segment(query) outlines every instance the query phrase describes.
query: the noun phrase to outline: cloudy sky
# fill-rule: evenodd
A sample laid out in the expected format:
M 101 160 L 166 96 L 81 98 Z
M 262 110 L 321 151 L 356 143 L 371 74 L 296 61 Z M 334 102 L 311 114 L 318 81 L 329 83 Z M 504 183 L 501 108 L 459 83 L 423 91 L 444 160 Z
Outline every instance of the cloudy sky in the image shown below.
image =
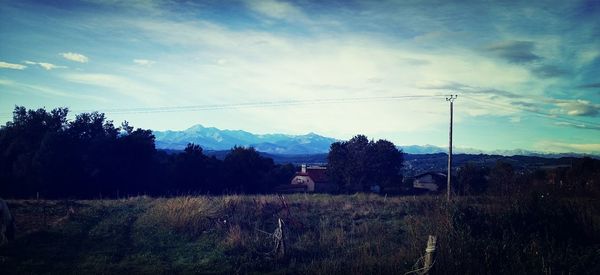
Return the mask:
M 109 118 L 118 123 L 126 119 L 137 127 L 159 130 L 181 130 L 198 123 L 225 129 L 240 129 L 257 133 L 303 134 L 311 132 L 342 139 L 361 133 L 373 138 L 386 138 L 399 145 L 422 144 L 446 145 L 447 140 L 449 105 L 444 98 L 450 94 L 459 94 L 455 104 L 455 146 L 489 150 L 518 148 L 541 151 L 600 153 L 600 1 L 431 1 L 131 1 L 103 0 L 75 1 L 0 1 L 0 119 L 3 124 L 10 119 L 15 104 L 31 108 L 69 107 L 73 113 L 95 110 L 106 112 Z

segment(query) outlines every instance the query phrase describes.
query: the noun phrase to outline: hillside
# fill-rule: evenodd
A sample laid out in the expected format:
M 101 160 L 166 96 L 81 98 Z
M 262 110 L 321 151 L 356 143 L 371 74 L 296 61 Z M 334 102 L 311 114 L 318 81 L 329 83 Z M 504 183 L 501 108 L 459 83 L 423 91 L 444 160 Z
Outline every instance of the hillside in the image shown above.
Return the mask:
M 439 197 L 387 197 L 363 194 L 338 196 L 298 194 L 281 199 L 276 196 L 236 196 L 155 198 L 139 197 L 115 200 L 53 201 L 13 200 L 8 203 L 15 216 L 18 231 L 16 240 L 0 247 L 0 269 L 3 274 L 188 274 L 192 273 L 227 274 L 241 273 L 312 274 L 399 274 L 416 269 L 413 265 L 423 255 L 427 236 L 431 234 L 438 236 L 437 252 L 432 274 L 483 274 L 492 271 L 496 274 L 527 274 L 546 273 L 597 274 L 600 270 L 600 215 L 600 204 L 597 200 L 543 199 L 517 201 L 491 197 L 458 198 L 450 207 Z M 273 232 L 279 217 L 284 223 L 285 254 L 278 256 L 274 252 Z

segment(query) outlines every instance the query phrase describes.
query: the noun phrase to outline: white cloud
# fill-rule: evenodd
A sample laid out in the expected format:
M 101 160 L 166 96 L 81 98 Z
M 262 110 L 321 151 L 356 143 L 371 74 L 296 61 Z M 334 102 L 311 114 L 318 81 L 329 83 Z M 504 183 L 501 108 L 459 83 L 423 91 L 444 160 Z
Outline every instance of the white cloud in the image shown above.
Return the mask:
M 248 1 L 247 3 L 250 9 L 253 11 L 268 17 L 276 19 L 291 20 L 303 18 L 305 17 L 303 13 L 300 9 L 289 3 L 281 1 L 273 0 L 262 0 L 260 1 Z
M 534 102 L 555 82 L 536 80 L 528 68 L 487 57 L 467 46 L 454 44 L 438 48 L 437 43 L 394 37 L 384 37 L 376 32 L 365 32 L 341 29 L 326 29 L 307 21 L 295 22 L 304 24 L 298 28 L 309 30 L 309 36 L 290 32 L 270 32 L 264 25 L 229 28 L 226 24 L 218 24 L 183 16 L 176 20 L 162 20 L 155 17 L 121 19 L 116 23 L 162 48 L 177 49 L 161 55 L 160 66 L 150 66 L 154 61 L 136 58 L 127 66 L 116 67 L 111 76 L 102 75 L 70 77 L 70 81 L 108 88 L 123 93 L 143 97 L 148 87 L 168 92 L 169 96 L 157 106 L 230 103 L 306 99 L 453 93 L 457 87 L 445 86 L 435 90 L 426 90 L 418 88 L 443 83 L 462 83 L 461 95 L 455 104 L 457 120 L 470 116 L 506 116 L 514 122 L 518 121 L 524 109 L 539 106 L 512 106 L 514 101 Z M 229 115 L 210 123 L 217 126 L 262 131 L 278 131 L 274 127 L 288 131 L 321 130 L 334 136 L 363 131 L 368 134 L 386 129 L 401 132 L 407 129 L 418 131 L 434 128 L 447 122 L 447 105 L 442 98 L 416 102 L 397 101 L 372 104 L 350 103 L 342 105 L 353 125 L 341 125 L 338 105 L 288 106 L 267 110 L 231 110 Z M 301 20 L 306 16 L 297 6 L 281 1 L 252 1 L 247 5 L 264 19 Z M 525 40 L 508 35 L 479 43 L 484 46 L 497 41 Z M 535 37 L 530 40 L 540 46 L 531 54 L 548 55 Z M 543 111 L 549 111 L 554 103 L 538 101 Z M 504 51 L 504 55 L 514 59 L 516 53 Z M 244 118 L 248 123 L 241 123 L 231 117 Z M 399 120 L 403 121 L 401 126 L 391 126 Z M 156 56 L 150 52 L 138 57 Z M 426 142 L 443 142 L 443 138 Z M 136 88 L 127 90 L 119 85 Z M 397 107 L 378 107 L 385 104 Z M 440 35 L 437 40 L 449 38 Z M 440 32 L 448 33 L 443 27 Z
M 165 8 L 160 5 L 164 4 L 168 4 L 168 1 L 152 0 L 131 0 L 127 1 L 117 0 L 87 0 L 83 1 L 92 3 L 96 5 L 102 5 L 110 7 L 116 10 L 137 10 L 149 15 L 160 15 L 166 12 Z
M 3 69 L 7 69 L 22 70 L 26 68 L 27 68 L 27 66 L 19 64 L 9 63 L 1 61 L 0 62 L 0 68 Z
M 85 55 L 77 53 L 69 52 L 65 52 L 67 53 L 60 53 L 61 56 L 68 60 L 81 63 L 86 63 L 90 60 Z
M 555 113 L 566 114 L 572 116 L 597 116 L 600 111 L 600 104 L 595 104 L 587 100 L 579 100 L 581 99 L 573 100 L 556 99 L 552 101 L 560 108 L 554 110 Z
M 600 58 L 600 52 L 597 48 L 589 47 L 582 47 L 582 48 L 578 53 L 576 59 L 574 60 L 578 66 L 581 66 L 586 65 L 592 62 L 598 58 Z
M 86 74 L 80 73 L 82 74 L 71 74 L 65 75 L 65 78 L 70 81 L 77 83 L 94 85 L 101 86 L 105 86 L 109 87 L 116 83 L 118 84 L 122 84 L 126 82 L 125 78 L 114 75 L 108 74 L 92 74 L 90 73 Z
M 520 97 L 519 88 L 525 87 L 530 94 L 543 94 L 539 87 L 530 87 L 531 75 L 527 69 L 489 59 L 467 50 L 425 50 L 406 43 L 393 43 L 370 35 L 349 33 L 339 33 L 334 39 L 326 36 L 306 37 L 251 30 L 233 30 L 221 25 L 203 21 L 175 22 L 162 22 L 151 20 L 137 20 L 128 22 L 157 44 L 187 49 L 179 55 L 166 55 L 163 63 L 143 75 L 159 87 L 164 87 L 177 96 L 168 98 L 184 105 L 194 102 L 224 103 L 358 97 L 443 94 L 457 92 L 450 89 L 425 90 L 418 87 L 442 83 L 464 83 L 464 91 L 480 101 L 459 99 L 456 105 L 458 122 L 466 116 L 486 115 L 519 116 L 520 109 L 511 108 L 510 101 Z M 425 114 L 416 119 L 406 120 L 394 131 L 433 129 L 447 122 L 447 105 L 442 97 L 418 101 L 389 101 L 390 107 L 378 108 L 383 102 L 367 105 L 359 102 L 342 104 L 346 114 L 352 114 L 353 125 L 343 125 L 337 122 L 341 119 L 337 105 L 289 106 L 268 110 L 234 110 L 236 117 L 243 117 L 257 121 L 269 121 L 270 131 L 295 129 L 299 131 L 316 130 L 335 136 L 347 136 L 360 131 L 367 134 L 387 129 L 399 118 L 414 117 L 415 113 L 424 114 L 421 106 L 429 106 Z M 245 129 L 266 132 L 265 124 L 253 125 L 247 124 Z M 493 101 L 508 106 L 504 108 L 481 104 L 481 100 Z M 229 121 L 214 121 L 222 127 L 237 128 Z M 427 142 L 444 142 L 442 137 Z M 383 114 L 372 110 L 387 110 Z
M 219 65 L 226 65 L 227 63 L 227 59 L 221 59 L 223 58 L 219 59 L 215 62 Z
M 96 96 L 70 92 L 62 89 L 57 89 L 43 85 L 30 84 L 11 80 L 0 79 L 0 86 L 4 86 L 8 87 L 12 91 L 16 91 L 23 94 L 28 97 L 39 95 L 47 97 L 59 97 L 80 99 L 87 100 L 92 100 L 100 102 L 106 102 L 107 100 L 103 98 Z
M 66 80 L 71 82 L 106 88 L 108 88 L 108 91 L 113 91 L 136 99 L 147 104 L 161 104 L 165 101 L 160 99 L 159 95 L 161 93 L 153 87 L 144 84 L 126 77 L 111 74 L 91 73 L 75 73 L 63 75 Z
M 138 65 L 145 66 L 150 66 L 157 62 L 154 61 L 145 59 L 134 59 L 133 62 Z
M 566 127 L 570 127 L 580 129 L 599 130 L 600 130 L 600 126 L 598 126 L 582 123 L 576 123 L 566 122 L 560 121 L 562 122 L 555 122 L 555 125 Z
M 66 66 L 62 66 L 56 65 L 50 63 L 42 62 L 27 61 L 29 60 L 23 62 L 30 65 L 38 65 L 44 69 L 47 70 L 57 69 L 60 68 L 67 68 Z
M 37 64 L 39 65 L 43 68 L 47 70 L 50 70 L 58 68 L 67 68 L 64 66 L 59 66 L 49 63 L 41 62 Z
M 533 146 L 539 150 L 549 152 L 575 152 L 591 154 L 600 154 L 600 143 L 586 143 L 582 144 L 576 143 L 570 143 L 550 141 L 540 141 Z

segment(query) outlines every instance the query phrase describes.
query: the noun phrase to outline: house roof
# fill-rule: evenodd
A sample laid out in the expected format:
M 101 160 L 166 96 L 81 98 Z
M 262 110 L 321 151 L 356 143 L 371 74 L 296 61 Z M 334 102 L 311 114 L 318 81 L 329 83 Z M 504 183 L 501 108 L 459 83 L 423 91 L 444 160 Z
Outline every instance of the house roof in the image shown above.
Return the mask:
M 443 188 L 447 178 L 445 174 L 440 172 L 427 172 L 418 175 L 414 177 L 413 183 L 413 187 L 417 188 L 417 189 L 421 188 L 422 189 L 428 189 L 431 191 L 436 191 L 440 188 Z M 438 186 L 438 188 L 433 189 L 429 186 L 430 187 L 426 186 L 428 184 L 434 184 Z M 430 176 L 430 179 L 426 179 L 427 176 Z
M 427 172 L 414 176 L 415 179 L 418 178 L 425 176 L 430 175 L 437 178 L 446 178 L 446 174 L 441 172 Z
M 436 183 L 441 184 L 446 181 L 447 181 L 447 177 L 445 173 L 437 172 L 428 172 L 417 175 L 414 179 L 415 181 L 419 180 L 424 177 L 430 175 L 431 177 Z
M 315 182 L 329 182 L 329 178 L 328 178 L 326 169 L 320 168 L 322 167 L 316 168 L 314 168 L 308 167 L 305 173 L 301 172 L 296 173 L 296 176 L 308 176 Z

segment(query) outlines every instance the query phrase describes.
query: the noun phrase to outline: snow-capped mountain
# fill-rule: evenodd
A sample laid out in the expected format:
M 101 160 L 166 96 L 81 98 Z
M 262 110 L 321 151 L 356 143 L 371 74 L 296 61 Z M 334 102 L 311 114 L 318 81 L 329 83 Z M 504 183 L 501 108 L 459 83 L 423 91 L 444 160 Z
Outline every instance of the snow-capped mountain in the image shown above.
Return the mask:
M 262 152 L 274 154 L 315 154 L 328 152 L 330 146 L 336 139 L 321 136 L 314 133 L 310 133 L 303 135 L 267 134 L 263 135 L 259 135 L 240 130 L 223 130 L 212 127 L 205 127 L 201 125 L 196 125 L 183 131 L 155 131 L 156 143 L 157 148 L 162 149 L 183 149 L 189 143 L 195 143 L 207 150 L 226 150 L 230 149 L 234 146 L 251 146 Z

